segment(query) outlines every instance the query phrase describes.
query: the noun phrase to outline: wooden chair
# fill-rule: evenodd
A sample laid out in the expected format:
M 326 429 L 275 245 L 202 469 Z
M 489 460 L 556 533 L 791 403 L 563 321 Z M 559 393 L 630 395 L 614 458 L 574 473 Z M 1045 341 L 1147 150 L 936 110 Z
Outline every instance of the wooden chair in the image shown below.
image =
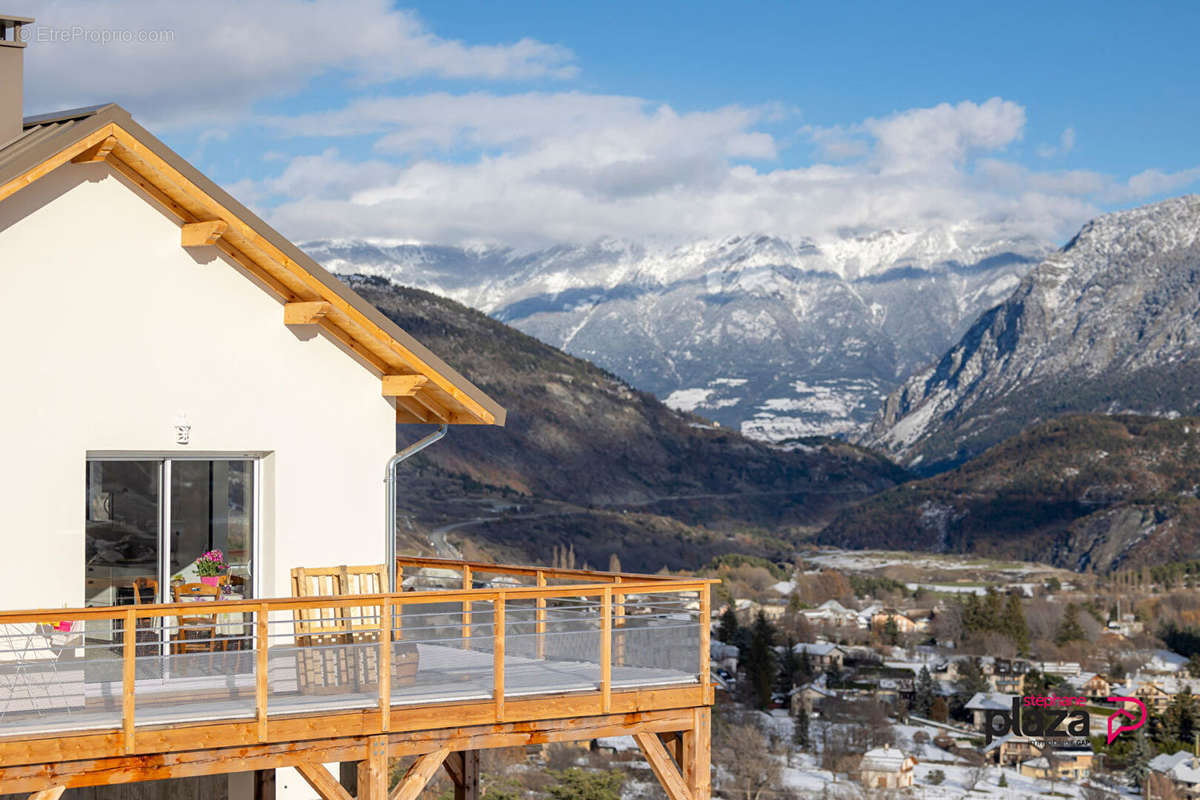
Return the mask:
M 177 615 L 177 628 L 172 637 L 172 653 L 177 654 L 193 652 L 214 652 L 219 644 L 221 649 L 225 650 L 224 641 L 219 641 L 217 635 L 217 614 Z M 173 600 L 177 603 L 215 601 L 219 599 L 220 587 L 199 583 L 184 583 L 172 585 Z
M 159 626 L 162 622 L 161 618 L 139 617 L 136 622 L 135 639 L 136 646 L 135 655 L 139 657 L 159 654 L 160 638 Z M 159 583 L 155 578 L 136 578 L 132 583 L 134 605 L 153 604 L 159 602 Z
M 298 643 L 302 648 L 298 661 L 300 688 L 304 693 L 326 693 L 343 692 L 349 686 L 365 689 L 378 685 L 378 662 L 369 648 L 354 645 L 378 644 L 382 613 L 381 605 L 297 609 L 295 623 Z M 387 577 L 384 565 L 366 565 L 317 568 L 296 568 L 291 571 L 292 594 L 296 597 L 348 596 L 385 593 Z M 392 661 L 392 685 L 403 685 L 415 680 L 417 669 L 417 650 L 414 645 L 396 647 Z

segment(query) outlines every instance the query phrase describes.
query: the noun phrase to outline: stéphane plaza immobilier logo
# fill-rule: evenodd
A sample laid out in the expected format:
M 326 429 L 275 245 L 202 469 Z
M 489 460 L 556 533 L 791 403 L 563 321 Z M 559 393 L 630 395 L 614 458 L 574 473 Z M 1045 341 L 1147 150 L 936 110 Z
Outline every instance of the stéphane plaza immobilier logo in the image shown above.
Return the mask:
M 1025 697 L 1013 696 L 1011 710 L 991 709 L 986 711 L 984 729 L 987 744 L 1010 733 L 1044 741 L 1045 745 L 1056 747 L 1072 747 L 1088 744 L 1091 727 L 1091 715 L 1086 709 L 1087 698 L 1030 695 Z M 1110 745 L 1120 733 L 1136 731 L 1146 723 L 1147 712 L 1144 703 L 1135 697 L 1110 696 L 1106 701 L 1119 705 L 1118 710 L 1107 717 L 1107 741 Z M 1140 713 L 1136 714 L 1124 708 L 1125 702 L 1134 705 Z M 1120 722 L 1121 718 L 1128 718 L 1129 723 Z

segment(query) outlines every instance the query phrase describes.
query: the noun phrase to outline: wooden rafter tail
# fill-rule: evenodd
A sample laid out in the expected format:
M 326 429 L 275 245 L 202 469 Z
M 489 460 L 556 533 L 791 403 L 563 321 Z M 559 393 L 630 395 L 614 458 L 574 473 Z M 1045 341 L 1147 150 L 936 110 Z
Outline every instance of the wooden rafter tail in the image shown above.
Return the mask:
M 440 749 L 433 752 L 425 754 L 417 758 L 390 796 L 389 800 L 415 800 L 444 762 L 450 753 L 449 749 Z
M 422 375 L 406 374 L 404 375 L 383 375 L 382 380 L 382 395 L 389 397 L 408 397 L 415 396 L 420 388 L 428 383 L 428 377 Z
M 181 245 L 186 248 L 208 246 L 215 245 L 228 230 L 228 223 L 222 220 L 210 220 L 183 224 L 181 231 Z
M 109 135 L 97 144 L 93 145 L 71 159 L 72 163 L 93 163 L 106 161 L 117 144 L 117 138 L 113 135 Z
M 284 325 L 306 325 L 315 324 L 326 317 L 332 308 L 330 303 L 323 301 L 300 301 L 286 303 L 284 307 Z
M 657 735 L 643 732 L 633 735 L 659 781 L 671 800 L 693 800 L 692 794 L 686 782 Z

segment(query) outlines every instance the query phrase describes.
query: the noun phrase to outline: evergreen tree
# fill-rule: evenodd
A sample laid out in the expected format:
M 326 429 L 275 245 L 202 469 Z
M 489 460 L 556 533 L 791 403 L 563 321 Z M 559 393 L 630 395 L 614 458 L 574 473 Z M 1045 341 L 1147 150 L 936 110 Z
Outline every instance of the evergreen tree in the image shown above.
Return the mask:
M 913 705 L 913 711 L 917 716 L 928 718 L 936 695 L 933 679 L 927 666 L 923 666 L 918 676 L 915 687 Z
M 1024 654 L 1029 653 L 1030 635 L 1023 612 L 1023 608 L 1019 597 L 1015 592 L 1008 595 L 1003 617 L 1004 632 L 1015 645 L 1019 653 Z
M 799 654 L 797 674 L 798 682 L 802 684 L 813 680 L 816 674 L 812 661 L 806 648 Z
M 737 642 L 739 630 L 739 623 L 732 602 L 730 602 L 721 616 L 717 636 L 719 641 L 726 644 L 733 645 Z
M 1190 688 L 1186 687 L 1173 697 L 1170 705 L 1163 714 L 1160 729 L 1164 744 L 1171 741 L 1178 742 L 1188 745 L 1192 743 L 1196 734 L 1200 731 L 1196 713 L 1195 698 Z
M 1074 603 L 1069 603 L 1066 609 L 1055 639 L 1056 644 L 1063 645 L 1073 641 L 1080 641 L 1086 638 L 1085 633 L 1078 619 L 1079 609 Z
M 774 648 L 775 631 L 772 624 L 760 609 L 756 616 L 750 632 L 749 646 L 744 660 L 752 691 L 752 699 L 759 708 L 764 710 L 769 706 L 777 672 Z
M 784 652 L 779 661 L 779 677 L 776 685 L 780 694 L 785 694 L 792 691 L 792 687 L 797 685 L 797 677 L 800 671 L 800 661 L 796 654 L 796 646 L 791 637 L 787 637 L 787 642 L 784 648 Z
M 893 646 L 897 645 L 899 640 L 899 628 L 894 616 L 889 615 L 883 627 L 883 634 L 886 642 Z
M 973 657 L 958 661 L 958 679 L 956 685 L 957 693 L 965 697 L 964 702 L 976 693 L 989 691 L 989 684 L 987 678 L 983 671 L 982 664 L 979 658 Z
M 803 751 L 808 749 L 811 745 L 809 726 L 809 717 L 802 701 L 797 704 L 797 712 L 793 719 L 793 742 L 795 749 Z
M 1142 788 L 1149 771 L 1150 750 L 1143 733 L 1139 732 L 1135 739 L 1133 747 L 1127 762 L 1126 776 L 1138 789 Z

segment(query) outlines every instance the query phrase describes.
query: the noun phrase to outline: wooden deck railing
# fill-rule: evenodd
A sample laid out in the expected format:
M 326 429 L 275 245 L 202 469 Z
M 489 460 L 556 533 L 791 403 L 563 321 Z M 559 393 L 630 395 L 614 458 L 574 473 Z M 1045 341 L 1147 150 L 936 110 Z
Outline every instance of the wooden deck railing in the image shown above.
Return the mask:
M 336 597 L 255 599 L 113 607 L 0 612 L 0 638 L 17 645 L 0 649 L 0 766 L 59 752 L 70 740 L 72 757 L 159 752 L 190 727 L 233 745 L 288 741 L 324 725 L 349 725 L 363 734 L 419 729 L 440 718 L 447 724 L 545 719 L 557 713 L 619 713 L 624 709 L 684 708 L 709 703 L 709 581 L 405 557 L 399 561 L 410 579 L 421 570 L 457 570 L 463 588 Z M 212 635 L 181 641 L 180 615 L 219 615 Z M 483 574 L 525 577 L 531 586 L 473 586 Z M 48 625 L 69 619 L 86 639 L 56 638 Z M 307 609 L 334 623 L 315 628 L 299 622 Z M 435 709 L 453 704 L 452 718 Z

